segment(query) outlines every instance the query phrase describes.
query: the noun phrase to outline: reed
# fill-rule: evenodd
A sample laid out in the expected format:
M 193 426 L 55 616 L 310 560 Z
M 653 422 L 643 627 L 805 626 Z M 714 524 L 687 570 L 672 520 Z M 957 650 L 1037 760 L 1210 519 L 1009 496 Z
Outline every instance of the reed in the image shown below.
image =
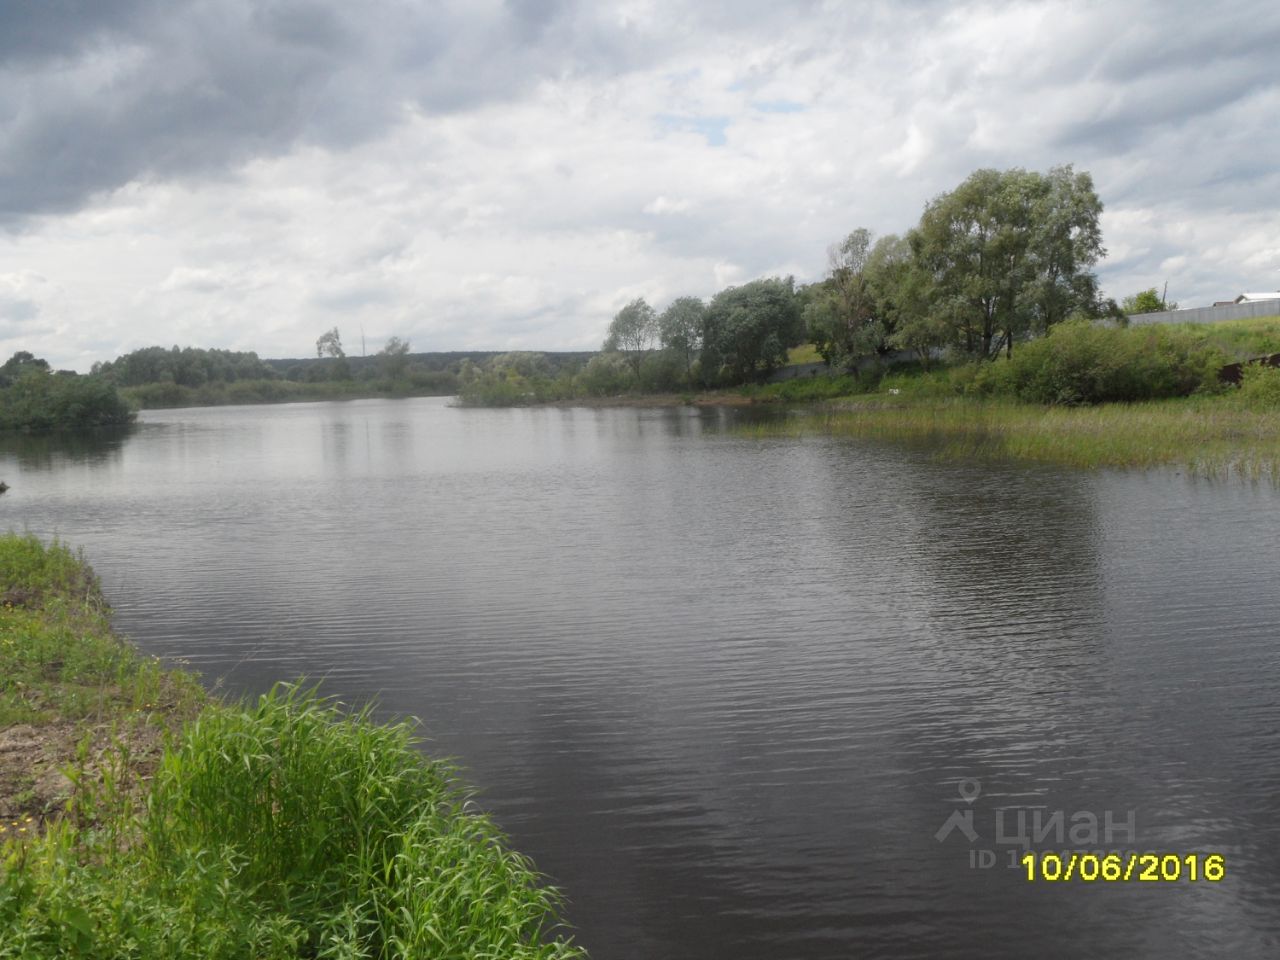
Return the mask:
M 1251 406 L 1233 395 L 1087 407 L 1046 407 L 999 400 L 880 395 L 835 403 L 777 423 L 757 423 L 742 428 L 743 433 L 756 436 L 817 434 L 924 443 L 941 459 L 974 458 L 1018 459 L 1082 468 L 1179 466 L 1199 475 L 1233 474 L 1280 479 L 1280 409 L 1265 405 Z

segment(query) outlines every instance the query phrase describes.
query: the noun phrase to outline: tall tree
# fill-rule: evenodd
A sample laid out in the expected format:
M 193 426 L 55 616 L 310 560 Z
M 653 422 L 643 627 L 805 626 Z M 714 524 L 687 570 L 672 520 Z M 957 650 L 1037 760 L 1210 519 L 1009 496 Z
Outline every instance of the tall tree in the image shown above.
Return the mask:
M 677 358 L 687 377 L 691 375 L 693 363 L 697 357 L 701 346 L 702 328 L 706 307 L 702 300 L 696 297 L 687 296 L 678 298 L 669 305 L 658 318 L 659 341 L 663 349 L 668 351 Z
M 843 240 L 828 249 L 828 274 L 811 294 L 804 309 L 804 319 L 810 338 L 826 362 L 832 364 L 850 365 L 861 357 L 885 348 L 884 339 L 875 328 L 875 303 L 868 282 L 866 269 L 871 248 L 871 231 L 858 227 Z
M 953 191 L 928 203 L 919 225 L 908 235 L 913 255 L 931 283 L 931 313 L 948 329 L 951 344 L 970 356 L 989 358 L 1031 332 L 1041 332 L 1076 311 L 1096 312 L 1097 284 L 1091 269 L 1103 253 L 1098 222 L 1102 207 L 1088 174 L 1075 174 L 1069 165 L 1044 175 L 1019 169 L 976 171 Z
M 740 383 L 785 364 L 788 349 L 802 341 L 804 332 L 793 277 L 759 279 L 738 287 L 727 288 L 713 298 L 704 316 L 701 362 L 702 376 L 705 381 L 726 380 Z
M 351 378 L 350 369 L 341 343 L 339 329 L 335 327 L 321 335 L 316 342 L 317 358 L 329 357 L 329 361 L 319 366 L 318 376 L 322 379 L 346 380 Z
M 403 378 L 408 366 L 408 358 L 410 347 L 409 341 L 403 340 L 397 336 L 391 336 L 379 354 L 379 360 L 386 377 L 391 380 L 397 380 Z
M 653 347 L 658 329 L 656 311 L 642 298 L 637 298 L 625 306 L 615 315 L 602 348 L 606 352 L 620 351 L 626 358 L 638 379 L 645 354 Z
M 321 335 L 316 342 L 317 358 L 328 356 L 336 359 L 345 358 L 345 353 L 342 346 L 338 328 L 336 326 Z

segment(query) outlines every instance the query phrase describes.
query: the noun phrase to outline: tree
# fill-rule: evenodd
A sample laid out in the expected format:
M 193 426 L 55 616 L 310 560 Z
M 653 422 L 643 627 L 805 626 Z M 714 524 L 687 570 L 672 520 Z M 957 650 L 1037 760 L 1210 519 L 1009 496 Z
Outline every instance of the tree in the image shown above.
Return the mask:
M 646 352 L 652 348 L 657 332 L 657 317 L 653 308 L 642 298 L 637 298 L 625 306 L 615 315 L 602 348 L 606 352 L 623 352 L 638 380 L 643 359 Z
M 23 373 L 30 371 L 48 372 L 50 367 L 47 361 L 36 357 L 28 351 L 16 351 L 0 368 L 0 387 L 7 386 L 11 384 L 21 377 Z
M 877 333 L 889 348 L 914 351 L 923 367 L 928 367 L 932 352 L 939 343 L 946 340 L 947 328 L 930 307 L 932 287 L 928 276 L 915 259 L 907 237 L 891 234 L 879 239 L 869 255 L 866 268 L 867 284 L 875 305 Z
M 321 335 L 316 341 L 317 357 L 322 358 L 327 356 L 330 360 L 318 374 L 319 378 L 324 379 L 345 380 L 350 379 L 350 369 L 341 343 L 339 329 L 335 327 Z
M 696 297 L 687 296 L 675 299 L 658 318 L 658 333 L 662 348 L 676 357 L 683 368 L 686 376 L 691 376 L 693 363 L 701 347 L 703 319 L 707 308 L 702 300 Z
M 1120 308 L 1124 315 L 1134 315 L 1172 310 L 1176 310 L 1178 306 L 1176 302 L 1166 304 L 1154 287 L 1123 298 Z
M 761 373 L 769 372 L 786 363 L 788 349 L 802 341 L 804 331 L 793 277 L 781 278 L 758 279 L 739 287 L 728 287 L 713 298 L 704 315 L 701 368 L 703 381 L 724 380 L 741 383 Z
M 337 359 L 345 359 L 345 353 L 341 343 L 339 330 L 336 326 L 321 335 L 316 341 L 317 359 L 327 356 Z
M 407 340 L 403 340 L 393 335 L 379 353 L 380 363 L 387 378 L 391 380 L 398 380 L 404 378 L 408 365 L 408 359 L 410 344 Z
M 804 320 L 810 338 L 827 363 L 850 366 L 861 357 L 885 348 L 884 339 L 875 329 L 875 305 L 867 280 L 866 270 L 871 244 L 872 233 L 864 228 L 857 228 L 841 242 L 828 248 L 828 275 L 810 296 L 804 311 Z
M 1103 254 L 1099 221 L 1102 207 L 1087 173 L 1075 174 L 1069 165 L 1042 174 L 1021 170 L 977 170 L 955 190 L 928 203 L 919 225 L 908 237 L 914 259 L 925 272 L 930 289 L 930 314 L 946 332 L 950 345 L 975 358 L 989 358 L 1032 333 L 1041 333 L 1074 312 L 1096 313 L 1097 284 L 1091 268 Z

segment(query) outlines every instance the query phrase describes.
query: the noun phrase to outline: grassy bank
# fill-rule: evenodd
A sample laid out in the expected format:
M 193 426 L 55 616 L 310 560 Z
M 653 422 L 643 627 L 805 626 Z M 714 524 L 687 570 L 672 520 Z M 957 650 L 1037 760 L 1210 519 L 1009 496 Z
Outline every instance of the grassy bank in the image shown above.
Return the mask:
M 1013 402 L 959 397 L 943 399 L 880 395 L 831 403 L 781 422 L 755 424 L 742 428 L 743 433 L 758 436 L 825 434 L 926 443 L 943 459 L 973 458 L 1016 459 L 1083 468 L 1178 466 L 1206 476 L 1231 474 L 1280 480 L 1280 410 L 1252 409 L 1215 398 L 1159 401 L 1091 407 L 1044 407 Z
M 0 958 L 341 957 L 437 957 L 567 958 L 583 956 L 562 934 L 557 897 L 486 817 L 467 810 L 465 794 L 451 767 L 422 758 L 408 725 L 380 725 L 291 686 L 249 704 L 226 704 L 206 697 L 188 673 L 167 671 L 120 641 L 110 630 L 106 606 L 89 567 L 64 547 L 10 534 L 0 537 L 0 792 L 5 829 L 0 835 Z
M 1119 330 L 1089 325 L 1064 325 L 1048 337 L 1020 347 L 1011 360 L 924 369 L 905 367 L 854 377 L 801 379 L 747 390 L 755 401 L 817 401 L 787 421 L 746 426 L 744 432 L 765 435 L 823 432 L 839 435 L 929 443 L 940 457 L 1010 458 L 1081 467 L 1144 467 L 1174 465 L 1208 476 L 1229 473 L 1280 480 L 1280 369 L 1246 366 L 1241 387 L 1221 383 L 1217 373 L 1225 363 L 1280 351 L 1280 317 L 1220 324 Z

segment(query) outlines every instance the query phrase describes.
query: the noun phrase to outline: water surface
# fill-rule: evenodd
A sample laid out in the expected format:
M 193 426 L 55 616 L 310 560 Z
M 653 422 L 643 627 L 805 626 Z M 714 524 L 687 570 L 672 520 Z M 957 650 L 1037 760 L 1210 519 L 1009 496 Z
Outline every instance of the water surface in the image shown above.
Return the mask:
M 1161 473 L 1083 473 L 1022 465 L 934 463 L 927 450 L 832 438 L 758 440 L 732 435 L 733 412 L 696 410 L 463 410 L 428 399 L 147 412 L 133 432 L 73 442 L 0 440 L 0 474 L 15 488 L 0 499 L 0 524 L 82 544 L 103 579 L 121 628 L 149 652 L 183 659 L 237 694 L 306 674 L 348 701 L 378 697 L 384 713 L 419 716 L 433 752 L 456 757 L 504 829 L 565 890 L 579 939 L 596 958 L 1274 956 L 1280 952 L 1280 699 L 1277 695 L 1280 559 L 1275 489 Z M 1043 835 L 1030 849 L 1131 849 L 1226 855 L 1224 882 L 1031 884 L 1009 864 L 1018 820 L 1084 828 L 1096 818 L 1099 837 Z M 954 812 L 971 813 L 976 839 L 942 831 Z

